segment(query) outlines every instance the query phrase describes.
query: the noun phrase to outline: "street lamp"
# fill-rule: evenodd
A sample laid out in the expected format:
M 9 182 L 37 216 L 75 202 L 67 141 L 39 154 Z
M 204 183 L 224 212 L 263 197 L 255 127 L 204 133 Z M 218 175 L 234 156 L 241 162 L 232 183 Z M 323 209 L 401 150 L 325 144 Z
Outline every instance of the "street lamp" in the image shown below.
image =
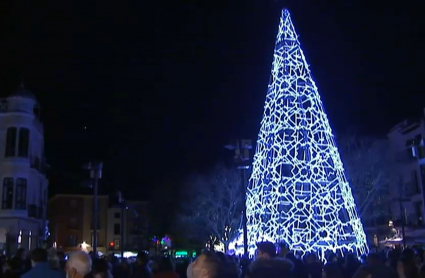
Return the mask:
M 402 236 L 403 240 L 403 247 L 405 250 L 406 246 L 405 227 L 405 216 L 403 202 L 407 202 L 411 200 L 408 198 L 403 198 L 403 180 L 400 176 L 399 181 L 399 196 L 398 198 L 394 198 L 392 199 L 399 202 L 400 213 L 401 221 Z
M 97 251 L 97 245 L 98 213 L 98 181 L 102 176 L 102 172 L 103 164 L 100 160 L 96 162 L 90 162 L 84 165 L 83 168 L 90 171 L 90 178 L 93 179 L 93 239 L 92 246 L 94 255 L 96 258 L 98 254 Z
M 81 246 L 81 250 L 85 252 L 87 252 L 87 250 L 89 246 L 85 241 L 83 241 L 80 246 Z
M 120 226 L 121 226 L 120 232 L 121 236 L 120 248 L 121 258 L 122 259 L 124 255 L 124 217 L 127 207 L 126 202 L 122 196 L 122 193 L 119 191 L 117 191 L 117 196 L 118 202 L 121 208 L 121 222 Z
M 235 152 L 234 160 L 237 166 L 237 169 L 241 170 L 242 174 L 242 193 L 244 197 L 243 207 L 242 214 L 243 234 L 244 246 L 244 254 L 247 258 L 248 254 L 248 242 L 247 227 L 246 204 L 247 175 L 247 171 L 249 170 L 250 166 L 250 151 L 252 148 L 252 140 L 241 139 L 243 140 L 236 140 L 230 144 L 226 145 L 225 148 L 231 150 Z

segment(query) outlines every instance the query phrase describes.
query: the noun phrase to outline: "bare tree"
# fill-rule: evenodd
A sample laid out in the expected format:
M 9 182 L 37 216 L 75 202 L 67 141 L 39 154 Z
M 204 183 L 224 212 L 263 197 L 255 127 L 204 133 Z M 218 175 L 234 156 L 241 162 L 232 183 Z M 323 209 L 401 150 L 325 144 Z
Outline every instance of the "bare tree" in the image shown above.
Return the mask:
M 395 177 L 396 161 L 391 152 L 389 142 L 384 139 L 356 136 L 357 135 L 347 135 L 340 138 L 339 142 L 339 146 L 343 163 L 346 171 L 348 181 L 352 189 L 360 216 L 364 221 L 376 223 L 377 218 L 388 215 L 391 200 L 390 185 L 394 181 Z
M 237 237 L 242 219 L 242 210 L 244 199 L 240 175 L 237 169 L 227 168 L 224 164 L 219 164 L 211 171 L 204 175 L 196 175 L 190 178 L 186 185 L 183 189 L 184 193 L 182 200 L 182 213 L 180 216 L 180 225 L 184 226 L 188 236 L 196 237 L 200 237 L 213 243 L 219 241 L 223 243 L 226 249 L 229 243 Z

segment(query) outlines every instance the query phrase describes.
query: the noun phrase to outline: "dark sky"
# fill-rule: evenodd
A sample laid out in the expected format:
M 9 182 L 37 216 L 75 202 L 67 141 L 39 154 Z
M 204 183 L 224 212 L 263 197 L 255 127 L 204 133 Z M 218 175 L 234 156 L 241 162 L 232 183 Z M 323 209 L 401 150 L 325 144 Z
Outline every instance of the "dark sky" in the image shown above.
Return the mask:
M 126 196 L 144 198 L 165 178 L 169 181 L 183 177 L 192 171 L 206 169 L 223 155 L 222 145 L 233 136 L 256 137 L 261 119 L 280 11 L 284 4 L 289 9 L 333 127 L 338 133 L 354 125 L 369 133 L 383 134 L 394 124 L 407 117 L 419 116 L 424 106 L 425 66 L 423 9 L 417 0 L 409 4 L 389 1 L 308 1 L 304 0 L 278 1 L 269 0 L 195 1 L 146 1 L 17 0 L 1 2 L 0 47 L 0 95 L 5 96 L 16 88 L 22 74 L 27 87 L 34 92 L 42 106 L 46 137 L 46 154 L 51 166 L 50 177 L 52 192 L 64 192 L 71 187 L 78 187 L 80 163 L 93 158 L 104 159 L 104 188 L 121 188 Z

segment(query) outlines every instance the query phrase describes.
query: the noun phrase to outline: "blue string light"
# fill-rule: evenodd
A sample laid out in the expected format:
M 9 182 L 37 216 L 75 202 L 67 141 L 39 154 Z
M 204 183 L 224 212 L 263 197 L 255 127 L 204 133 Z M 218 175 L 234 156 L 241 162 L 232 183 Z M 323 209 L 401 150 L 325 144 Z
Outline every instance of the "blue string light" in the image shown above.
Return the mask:
M 351 189 L 345 176 L 343 166 L 327 116 L 324 111 L 320 97 L 302 50 L 288 11 L 284 9 L 280 22 L 274 54 L 271 76 L 253 164 L 253 169 L 247 194 L 248 242 L 250 255 L 254 254 L 257 242 L 268 240 L 275 243 L 286 242 L 292 250 L 318 253 L 323 256 L 327 250 L 338 252 L 350 251 L 360 254 L 367 253 L 368 249 L 365 233 L 357 212 Z

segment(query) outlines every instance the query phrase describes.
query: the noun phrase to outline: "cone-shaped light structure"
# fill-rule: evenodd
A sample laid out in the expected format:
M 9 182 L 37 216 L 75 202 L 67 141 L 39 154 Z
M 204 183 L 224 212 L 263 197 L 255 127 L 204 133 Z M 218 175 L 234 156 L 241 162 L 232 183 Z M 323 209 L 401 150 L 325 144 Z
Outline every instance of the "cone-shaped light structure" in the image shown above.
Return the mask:
M 250 255 L 254 253 L 257 243 L 261 241 L 283 242 L 289 245 L 292 250 L 310 251 L 323 255 L 326 250 L 337 252 L 348 250 L 359 254 L 367 252 L 367 244 L 364 229 L 356 211 L 356 207 L 350 187 L 345 176 L 343 166 L 328 119 L 323 107 L 318 90 L 313 80 L 288 11 L 283 10 L 275 47 L 270 82 L 267 93 L 263 118 L 261 123 L 249 186 L 247 192 L 248 241 Z

